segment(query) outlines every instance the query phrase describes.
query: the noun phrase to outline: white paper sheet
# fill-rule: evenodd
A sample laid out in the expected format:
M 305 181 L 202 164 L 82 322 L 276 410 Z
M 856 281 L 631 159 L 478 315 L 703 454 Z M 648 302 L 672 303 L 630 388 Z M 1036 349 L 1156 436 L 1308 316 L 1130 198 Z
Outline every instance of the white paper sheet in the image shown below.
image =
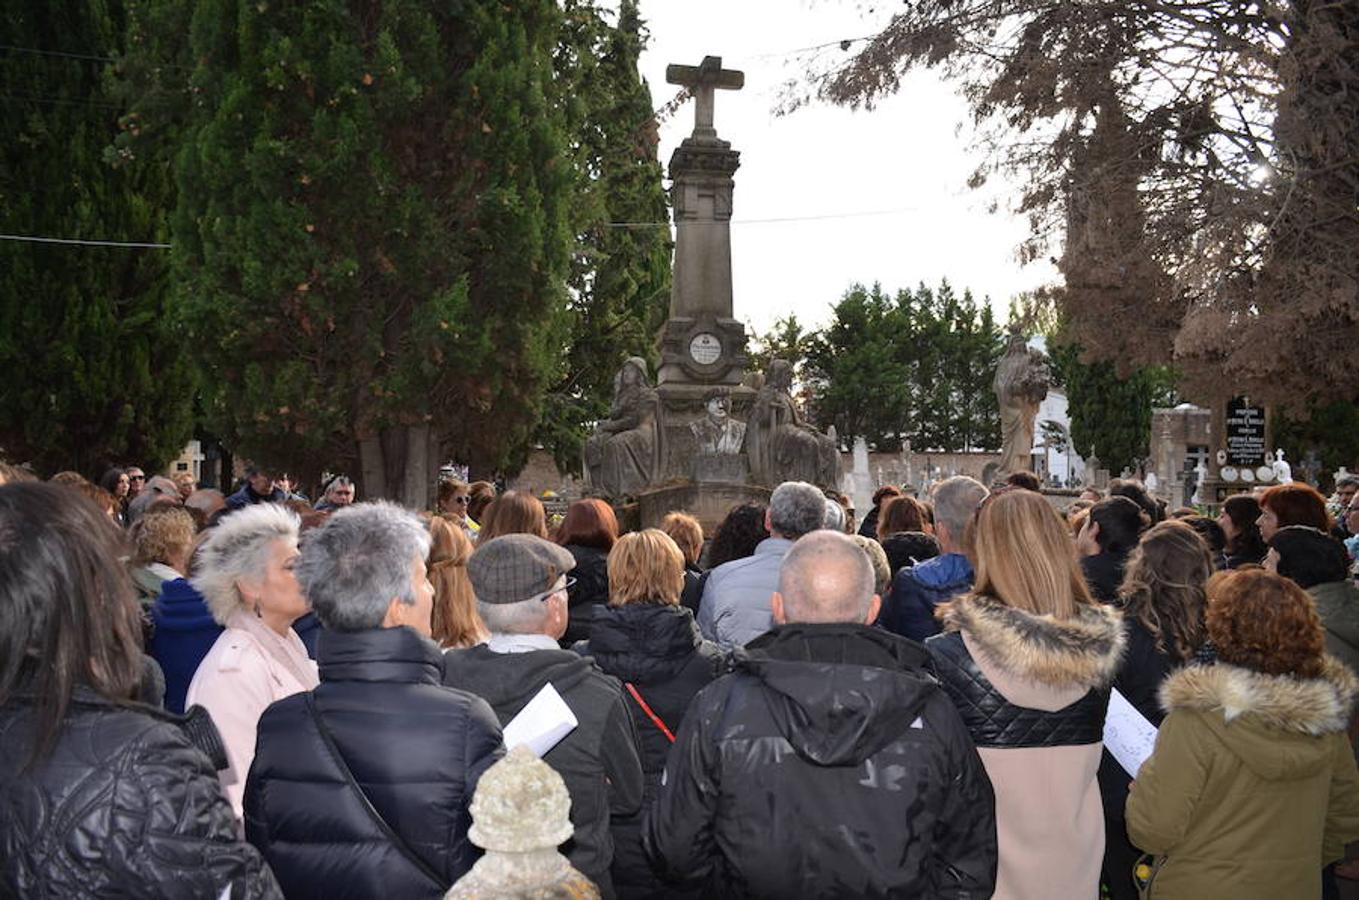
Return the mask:
M 540 758 L 578 726 L 578 721 L 569 707 L 549 682 L 539 692 L 503 729 L 503 740 L 507 750 L 519 745 L 526 745 Z
M 1157 730 L 1118 690 L 1112 689 L 1104 726 L 1103 739 L 1104 745 L 1124 769 L 1135 778 L 1142 764 L 1151 754 L 1156 740 Z

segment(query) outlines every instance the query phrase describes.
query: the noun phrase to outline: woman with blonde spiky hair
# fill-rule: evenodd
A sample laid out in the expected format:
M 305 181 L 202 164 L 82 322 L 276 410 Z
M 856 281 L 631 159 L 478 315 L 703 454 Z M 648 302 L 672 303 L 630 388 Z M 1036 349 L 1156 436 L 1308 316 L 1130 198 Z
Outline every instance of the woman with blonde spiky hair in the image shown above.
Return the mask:
M 1104 817 L 1096 774 L 1101 758 L 1103 725 L 1112 682 L 1126 642 L 1120 613 L 1091 599 L 1068 527 L 1043 495 L 1013 487 L 993 493 L 979 505 L 970 530 L 977 574 L 973 591 L 936 608 L 945 632 L 926 641 L 941 682 L 963 717 L 994 787 L 999 854 L 995 898 L 1097 898 L 1104 845 Z
M 260 716 L 272 702 L 318 685 L 317 669 L 291 626 L 308 608 L 292 569 L 298 555 L 299 520 L 294 513 L 277 504 L 263 503 L 244 508 L 224 518 L 200 548 L 193 586 L 202 594 L 213 616 L 225 629 L 196 671 L 186 696 L 186 706 L 201 705 L 211 713 L 225 745 L 230 766 L 219 775 L 238 819 L 241 815 L 245 782 L 254 753 L 256 729 Z

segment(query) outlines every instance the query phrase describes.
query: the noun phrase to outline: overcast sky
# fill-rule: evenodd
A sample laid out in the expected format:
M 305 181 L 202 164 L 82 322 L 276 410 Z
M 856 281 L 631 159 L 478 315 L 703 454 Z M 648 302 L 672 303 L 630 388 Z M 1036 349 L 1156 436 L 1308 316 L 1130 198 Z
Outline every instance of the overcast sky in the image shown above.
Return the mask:
M 744 90 L 717 92 L 715 122 L 719 134 L 741 152 L 741 168 L 737 171 L 732 232 L 735 315 L 761 333 L 790 311 L 808 326 L 824 325 L 831 308 L 851 283 L 880 281 L 888 290 L 946 279 L 990 299 L 1003 320 L 1011 295 L 1054 280 L 1056 271 L 1046 263 L 1020 268 L 1014 250 L 1026 234 L 1025 223 L 1003 212 L 990 214 L 986 206 L 1005 189 L 992 183 L 983 193 L 967 189 L 966 180 L 981 159 L 970 145 L 966 105 L 934 73 L 916 73 L 903 84 L 903 91 L 867 113 L 815 104 L 783 118 L 774 114 L 781 85 L 800 71 L 790 51 L 872 33 L 881 16 L 854 2 L 786 0 L 641 0 L 641 11 L 650 32 L 650 43 L 640 62 L 658 108 L 680 89 L 665 82 L 665 66 L 673 62 L 695 65 L 706 55 L 722 56 L 724 67 L 743 70 L 746 78 Z M 693 127 L 693 101 L 661 126 L 661 164 Z M 789 218 L 803 221 L 767 222 L 749 221 Z

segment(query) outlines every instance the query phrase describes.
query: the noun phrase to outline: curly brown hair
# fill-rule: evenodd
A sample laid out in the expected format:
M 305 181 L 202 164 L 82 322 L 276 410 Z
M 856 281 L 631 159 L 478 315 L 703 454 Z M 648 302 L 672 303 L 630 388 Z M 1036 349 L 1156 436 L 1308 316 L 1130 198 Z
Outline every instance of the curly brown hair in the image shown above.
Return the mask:
M 1206 585 L 1213 572 L 1211 553 L 1195 529 L 1179 521 L 1169 519 L 1148 530 L 1128 559 L 1120 597 L 1126 617 L 1139 621 L 1155 639 L 1157 649 L 1168 654 L 1180 662 L 1187 662 L 1204 640 L 1204 613 L 1206 602 Z
M 1291 675 L 1301 678 L 1316 678 L 1322 674 L 1324 655 L 1324 632 L 1314 603 L 1309 594 L 1292 581 L 1262 569 L 1221 571 L 1208 582 L 1207 632 L 1221 661 L 1271 675 Z

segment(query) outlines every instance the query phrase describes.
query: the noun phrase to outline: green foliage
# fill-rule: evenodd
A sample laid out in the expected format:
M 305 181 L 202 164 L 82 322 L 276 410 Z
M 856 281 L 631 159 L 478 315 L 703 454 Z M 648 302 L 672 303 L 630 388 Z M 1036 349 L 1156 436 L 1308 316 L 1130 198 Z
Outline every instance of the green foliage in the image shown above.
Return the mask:
M 0 453 L 46 472 L 71 468 L 96 478 L 109 463 L 134 463 L 154 471 L 176 456 L 191 434 L 193 387 L 183 336 L 166 315 L 169 254 L 164 250 L 51 245 L 0 241 L 0 430 Z M 0 112 L 6 137 L 0 156 L 0 233 L 72 238 L 164 242 L 169 239 L 164 210 L 174 188 L 164 167 L 130 164 L 115 168 L 104 161 L 105 151 L 119 133 L 121 102 L 111 88 L 110 66 L 99 60 L 0 50 Z M 9 45 L 42 50 L 76 49 L 91 56 L 115 56 L 122 51 L 125 4 L 108 0 L 53 3 L 10 3 L 0 15 L 0 27 Z
M 550 97 L 560 13 L 548 0 L 503 4 L 492 0 L 274 3 L 214 0 L 194 6 L 190 29 L 193 103 L 175 162 L 180 191 L 175 215 L 176 307 L 206 369 L 204 401 L 210 423 L 237 452 L 313 475 L 323 467 L 351 469 L 361 443 L 382 446 L 388 485 L 404 477 L 398 438 L 412 426 L 431 425 L 441 455 L 491 467 L 525 443 L 538 418 L 540 399 L 567 342 L 564 281 L 570 245 L 571 168 L 559 115 Z M 147 3 L 143 28 L 174 22 L 178 0 Z M 158 32 L 147 46 L 168 46 L 173 36 Z
M 1353 471 L 1357 470 L 1356 462 L 1359 458 L 1359 402 L 1336 402 L 1327 404 L 1312 404 L 1297 418 L 1284 414 L 1275 417 L 1273 424 L 1273 441 L 1275 447 L 1282 448 L 1293 467 L 1295 477 L 1302 479 L 1299 464 L 1310 451 L 1316 453 L 1324 473 L 1332 473 L 1342 465 Z
M 923 286 L 889 295 L 877 284 L 870 289 L 855 284 L 835 307 L 833 322 L 810 342 L 806 375 L 812 387 L 815 417 L 823 427 L 834 424 L 840 437 L 848 442 L 861 435 L 876 450 L 897 451 L 907 439 L 918 449 L 953 450 L 998 448 L 999 426 L 995 397 L 989 385 L 1004 342 L 988 305 L 978 305 L 968 291 L 959 298 L 946 280 L 936 290 Z
M 1066 392 L 1071 423 L 1071 442 L 1078 454 L 1087 459 L 1097 457 L 1101 467 L 1117 474 L 1125 467 L 1133 468 L 1148 455 L 1153 407 L 1174 405 L 1174 375 L 1163 367 L 1144 367 L 1121 377 L 1113 363 L 1102 361 L 1083 362 L 1081 346 L 1068 342 L 1049 345 L 1054 377 Z
M 792 364 L 795 382 L 804 378 L 808 355 L 817 336 L 815 332 L 806 331 L 795 315 L 778 319 L 771 330 L 762 335 L 755 336 L 748 347 L 749 371 L 765 373 L 774 359 L 783 359 Z
M 657 135 L 648 86 L 639 75 L 638 59 L 647 39 L 633 0 L 623 2 L 614 26 L 594 0 L 567 0 L 555 56 L 555 101 L 561 105 L 572 144 L 574 191 L 570 214 L 576 244 L 568 280 L 569 337 L 565 359 L 547 395 L 536 439 L 551 451 L 563 471 L 577 470 L 590 424 L 606 416 L 611 401 L 613 377 L 629 356 L 653 356 L 654 336 L 667 315 L 670 283 L 670 236 L 665 226 L 616 227 L 607 223 L 665 223 L 668 217 L 661 167 L 656 157 Z

